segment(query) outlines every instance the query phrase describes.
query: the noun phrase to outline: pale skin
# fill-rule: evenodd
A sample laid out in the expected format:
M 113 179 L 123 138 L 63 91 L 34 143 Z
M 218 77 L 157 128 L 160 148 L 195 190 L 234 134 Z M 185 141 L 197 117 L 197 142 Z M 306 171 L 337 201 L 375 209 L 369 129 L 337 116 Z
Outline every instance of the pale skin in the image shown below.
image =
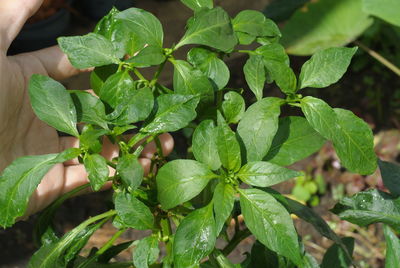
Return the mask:
M 58 47 L 53 47 L 29 53 L 12 56 L 6 56 L 8 48 L 19 32 L 26 20 L 37 11 L 44 0 L 0 0 L 0 7 L 0 134 L 0 173 L 14 160 L 19 157 L 29 155 L 38 155 L 61 152 L 69 147 L 79 147 L 79 141 L 72 137 L 59 137 L 55 129 L 47 125 L 36 117 L 32 110 L 27 91 L 27 84 L 32 74 L 38 74 L 47 75 L 57 80 L 62 80 L 86 70 L 78 70 L 72 67 L 66 56 L 62 53 Z M 31 198 L 26 215 L 30 215 L 44 208 L 61 195 L 88 182 L 87 174 L 82 164 L 76 159 L 65 163 L 54 166 L 45 176 Z M 147 145 L 141 155 L 140 162 L 147 173 L 150 167 L 150 159 L 156 151 L 156 147 L 154 143 Z M 118 148 L 105 139 L 102 156 L 111 159 L 118 155 Z M 173 138 L 168 134 L 162 134 L 160 138 L 164 154 L 169 154 L 173 148 Z M 110 168 L 110 173 L 114 172 Z

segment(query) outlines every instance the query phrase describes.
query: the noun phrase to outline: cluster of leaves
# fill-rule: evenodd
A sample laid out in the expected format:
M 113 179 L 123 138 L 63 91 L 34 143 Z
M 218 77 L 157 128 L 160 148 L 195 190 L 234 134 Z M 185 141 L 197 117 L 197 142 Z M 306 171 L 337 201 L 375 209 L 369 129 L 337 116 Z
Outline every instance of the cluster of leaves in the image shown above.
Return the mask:
M 23 216 L 30 196 L 43 177 L 53 165 L 78 157 L 88 171 L 90 183 L 63 196 L 42 213 L 37 225 L 35 235 L 40 248 L 31 259 L 29 267 L 80 267 L 125 266 L 146 267 L 153 265 L 167 267 L 218 267 L 254 267 L 267 263 L 276 263 L 276 267 L 319 267 L 314 258 L 304 251 L 304 247 L 294 227 L 290 214 L 294 214 L 313 225 L 321 234 L 335 242 L 323 260 L 322 267 L 351 262 L 352 240 L 339 238 L 320 217 L 309 208 L 274 191 L 269 187 L 302 174 L 285 167 L 319 150 L 326 140 L 331 140 L 341 161 L 348 170 L 362 174 L 369 174 L 375 171 L 378 162 L 373 150 L 373 135 L 367 124 L 349 111 L 331 108 L 325 101 L 310 96 L 304 97 L 297 92 L 306 87 L 322 88 L 338 81 L 345 72 L 357 48 L 331 48 L 317 52 L 304 65 L 298 78 L 290 67 L 289 59 L 284 49 L 278 42 L 281 36 L 278 27 L 258 11 L 244 10 L 232 19 L 221 7 L 214 7 L 212 0 L 181 0 L 185 5 L 194 10 L 194 16 L 188 20 L 185 34 L 179 42 L 171 48 L 163 48 L 163 27 L 155 16 L 143 10 L 133 8 L 120 12 L 114 9 L 98 23 L 94 32 L 83 36 L 59 38 L 59 45 L 76 68 L 96 67 L 91 75 L 91 85 L 96 95 L 81 91 L 67 90 L 59 83 L 45 76 L 35 75 L 30 79 L 29 92 L 33 109 L 39 118 L 58 130 L 79 138 L 81 148 L 69 149 L 56 155 L 30 156 L 17 159 L 4 171 L 0 179 L 0 225 L 6 227 L 13 225 L 18 217 Z M 52 227 L 52 217 L 64 200 L 90 185 L 94 191 L 101 189 L 108 180 L 113 183 L 115 208 L 87 220 L 60 238 Z M 192 148 L 194 159 L 165 160 L 158 137 L 162 133 L 178 131 L 186 127 L 193 127 Z M 243 69 L 246 80 L 257 101 L 249 106 L 241 95 L 242 90 L 228 88 L 230 73 L 223 59 L 231 53 L 244 53 L 249 57 Z M 87 258 L 78 255 L 92 234 L 110 219 L 118 230 L 102 248 L 93 250 Z M 258 240 L 247 259 L 241 264 L 233 265 L 226 257 L 238 243 L 252 233 Z M 146 177 L 138 159 L 144 145 L 154 140 L 158 147 L 157 157 L 153 158 L 150 172 Z M 152 234 L 139 241 L 133 241 L 113 246 L 114 241 L 129 228 L 140 230 L 151 230 Z M 101 156 L 103 136 L 120 147 L 119 157 L 108 161 Z M 158 78 L 167 62 L 174 65 L 173 90 L 159 83 Z M 134 246 L 133 262 L 116 264 L 108 263 L 112 257 Z M 264 97 L 263 86 L 274 82 L 282 90 L 284 98 Z M 301 110 L 305 116 L 279 117 L 284 104 Z M 186 61 L 174 59 L 174 51 L 188 44 L 195 45 L 188 53 Z M 147 79 L 141 74 L 140 69 L 158 65 L 153 78 Z M 231 239 L 227 234 L 227 227 L 233 219 L 236 223 L 236 233 Z M 236 50 L 237 45 L 248 45 L 253 43 L 259 44 L 255 50 Z M 221 250 L 214 248 L 218 237 L 227 240 L 227 246 Z M 247 226 L 244 230 L 238 228 L 241 213 Z M 136 134 L 129 139 L 122 134 L 137 128 Z M 340 215 L 352 207 L 346 202 Z M 166 255 L 160 256 L 160 245 L 165 247 Z M 110 176 L 109 167 L 116 169 L 115 175 Z M 201 263 L 207 256 L 209 261 Z

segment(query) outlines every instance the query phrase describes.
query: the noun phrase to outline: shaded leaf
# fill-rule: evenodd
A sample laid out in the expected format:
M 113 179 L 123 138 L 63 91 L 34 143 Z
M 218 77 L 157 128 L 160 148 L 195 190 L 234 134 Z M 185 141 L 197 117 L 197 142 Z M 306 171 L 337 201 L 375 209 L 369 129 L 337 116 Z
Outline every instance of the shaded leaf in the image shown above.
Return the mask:
M 383 161 L 379 159 L 378 162 L 381 173 L 382 179 L 385 186 L 390 192 L 393 195 L 397 197 L 400 196 L 400 166 L 396 164 L 384 161 Z
M 213 0 L 181 0 L 181 2 L 191 9 L 195 11 L 198 11 L 202 9 L 203 8 L 209 8 L 209 9 L 213 8 Z
M 254 10 L 242 10 L 232 21 L 233 27 L 235 31 L 239 32 L 243 32 L 256 37 L 280 37 L 281 34 L 277 25 L 271 20 L 266 18 L 264 14 L 258 11 Z
M 152 66 L 161 64 L 162 63 L 166 60 L 162 47 L 154 46 L 148 46 L 139 51 L 138 54 L 133 56 L 126 61 L 127 62 L 131 64 L 132 64 L 132 66 L 140 68 Z
M 143 230 L 152 229 L 154 224 L 154 218 L 152 213 L 148 207 L 144 203 L 140 201 L 131 194 L 129 193 L 117 192 L 119 193 L 115 193 L 114 204 L 115 202 L 115 208 L 120 219 L 122 224 L 127 227 L 130 227 L 139 230 Z
M 400 26 L 400 19 L 399 14 L 400 6 L 400 2 L 396 0 L 363 0 L 363 11 L 367 13 L 380 18 L 386 21 L 391 24 L 398 26 Z
M 373 20 L 366 15 L 362 10 L 362 0 L 325 0 L 323 1 L 311 2 L 306 7 L 306 11 L 299 9 L 295 13 L 285 25 L 282 31 L 282 37 L 281 42 L 286 48 L 288 53 L 296 55 L 310 55 L 321 49 L 346 45 L 354 40 L 360 35 L 372 24 Z
M 117 166 L 116 170 L 120 176 L 123 183 L 127 188 L 131 191 L 135 190 L 138 186 L 140 186 L 143 179 L 144 173 L 143 167 L 142 166 L 139 162 L 137 157 L 134 155 L 128 154 L 121 157 L 120 156 Z
M 314 130 L 304 117 L 290 116 L 288 117 L 280 118 L 278 130 L 274 138 L 270 149 L 264 160 L 276 164 L 283 166 L 287 166 L 305 158 L 319 150 L 325 142 L 325 139 Z
M 128 71 L 123 71 L 117 72 L 109 77 L 108 78 L 100 89 L 99 94 L 100 99 L 104 101 L 114 108 L 120 103 L 126 99 L 126 95 L 128 91 L 132 91 L 136 89 L 136 84 L 131 77 Z
M 114 64 L 110 64 L 112 65 L 108 65 L 97 67 L 91 72 L 90 77 L 90 84 L 91 88 L 96 94 L 97 96 L 99 93 L 101 88 L 105 82 L 112 74 L 116 73 L 118 69 L 118 65 Z
M 322 261 L 321 268 L 347 268 L 351 266 L 352 261 L 346 254 L 343 249 L 336 244 L 334 244 L 327 250 Z M 354 249 L 354 238 L 346 237 L 342 239 L 343 243 L 346 245 L 348 252 L 352 253 Z

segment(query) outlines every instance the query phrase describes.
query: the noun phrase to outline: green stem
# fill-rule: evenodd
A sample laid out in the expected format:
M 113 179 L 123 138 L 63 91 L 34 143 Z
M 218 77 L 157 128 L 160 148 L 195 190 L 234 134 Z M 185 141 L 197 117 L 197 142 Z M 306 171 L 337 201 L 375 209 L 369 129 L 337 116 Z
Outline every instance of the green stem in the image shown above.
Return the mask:
M 162 146 L 159 136 L 155 136 L 155 142 L 157 149 L 157 153 L 159 157 L 159 158 L 164 159 L 164 155 Z
M 249 54 L 249 55 L 256 54 L 254 51 L 250 50 L 235 50 L 234 52 L 244 53 Z
M 128 147 L 132 148 L 135 145 L 143 139 L 146 138 L 147 135 L 140 132 L 138 133 L 131 138 L 128 143 Z
M 135 74 L 140 80 L 147 81 L 147 79 L 135 68 L 132 69 Z
M 222 251 L 222 253 L 226 256 L 228 256 L 237 246 L 240 242 L 246 238 L 251 235 L 251 233 L 249 229 L 244 229 L 246 230 L 242 230 L 236 233 L 235 234 L 234 236 L 228 244 Z
M 400 76 L 400 68 L 396 66 L 388 60 L 375 51 L 371 49 L 359 41 L 354 41 L 355 44 L 365 51 L 370 55 L 393 72 L 399 76 Z
M 92 256 L 84 262 L 80 264 L 77 268 L 82 268 L 86 267 L 96 261 L 98 257 L 111 247 L 112 247 L 114 242 L 126 231 L 126 228 L 122 228 L 124 229 L 121 229 L 113 235 L 109 241 L 105 244 Z
M 156 72 L 153 78 L 150 82 L 149 86 L 152 87 L 156 84 L 161 73 L 162 72 L 165 65 L 168 59 L 167 58 L 164 62 L 159 65 L 159 67 Z
M 151 136 L 147 138 L 146 141 L 137 147 L 133 154 L 138 157 L 139 157 L 143 150 L 145 146 L 151 142 L 152 141 L 153 141 L 156 136 Z
M 108 160 L 106 160 L 107 164 L 111 167 L 115 169 L 116 169 L 116 164 Z

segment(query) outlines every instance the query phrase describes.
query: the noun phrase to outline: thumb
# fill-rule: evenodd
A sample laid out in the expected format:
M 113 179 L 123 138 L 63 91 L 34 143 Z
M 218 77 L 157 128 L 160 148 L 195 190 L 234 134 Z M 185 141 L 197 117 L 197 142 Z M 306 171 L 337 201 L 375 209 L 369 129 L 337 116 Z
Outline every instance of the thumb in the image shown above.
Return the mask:
M 0 49 L 5 53 L 9 47 L 11 43 L 19 33 L 22 27 L 28 18 L 34 14 L 39 8 L 43 2 L 43 0 L 1 0 L 0 3 Z

